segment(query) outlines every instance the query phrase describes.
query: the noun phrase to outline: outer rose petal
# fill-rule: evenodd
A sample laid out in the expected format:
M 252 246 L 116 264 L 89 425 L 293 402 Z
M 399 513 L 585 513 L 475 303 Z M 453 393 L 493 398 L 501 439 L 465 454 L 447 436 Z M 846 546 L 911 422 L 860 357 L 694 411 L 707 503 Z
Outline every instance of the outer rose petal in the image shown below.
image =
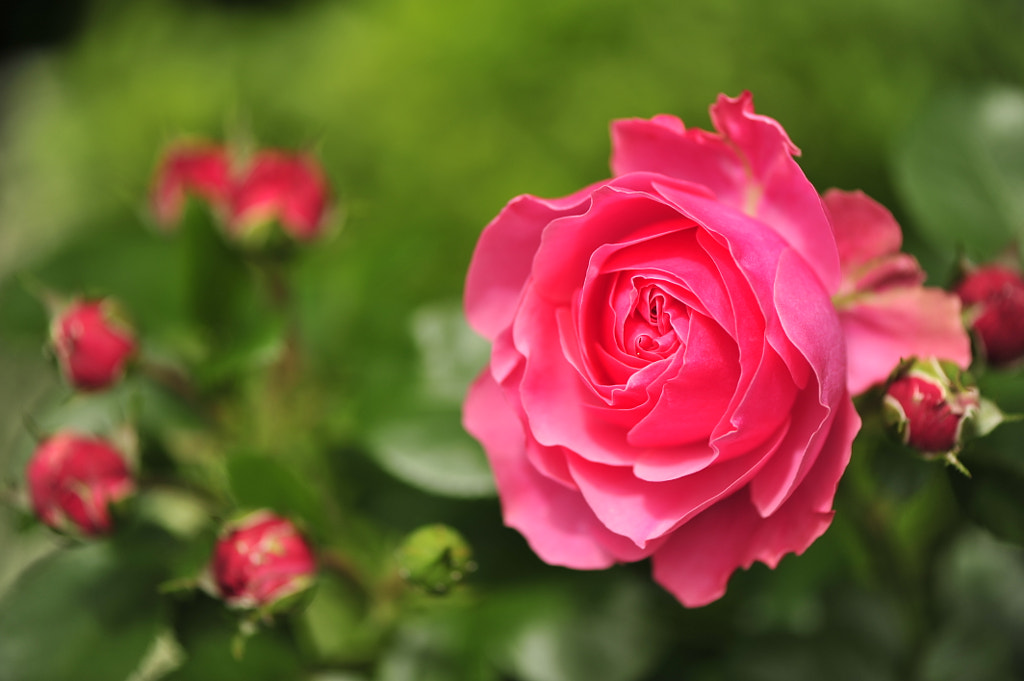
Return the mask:
M 839 308 L 840 322 L 844 330 L 848 351 L 848 389 L 856 395 L 885 380 L 901 359 L 913 356 L 934 356 L 950 360 L 965 369 L 971 362 L 970 340 L 960 320 L 960 303 L 956 296 L 936 288 L 902 287 L 859 297 L 850 305 Z
M 774 568 L 786 553 L 803 553 L 828 527 L 834 514 L 831 508 L 838 482 L 849 460 L 852 441 L 860 426 L 860 420 L 850 401 L 844 399 L 818 459 L 801 486 L 772 516 L 763 519 L 742 491 L 713 506 L 676 530 L 652 558 L 654 579 L 690 608 L 705 605 L 724 595 L 729 577 L 738 567 L 749 568 L 757 559 Z
M 485 229 L 478 242 L 472 258 L 465 286 L 465 308 L 469 324 L 484 337 L 492 339 L 511 323 L 522 288 L 530 273 L 533 257 L 539 246 L 542 232 L 548 223 L 558 217 L 583 213 L 589 205 L 589 187 L 563 199 L 546 200 L 527 195 L 514 198 Z
M 887 209 L 860 191 L 848 192 L 830 188 L 822 197 L 830 216 L 837 244 L 841 267 L 845 278 L 850 276 L 860 267 L 875 259 L 899 252 L 902 244 L 902 233 L 899 225 Z
M 855 395 L 886 379 L 901 359 L 913 356 L 933 356 L 945 358 L 966 369 L 971 359 L 969 339 L 961 321 L 959 300 L 955 296 L 938 289 L 923 287 L 924 274 L 913 257 L 899 252 L 902 236 L 899 226 L 888 210 L 860 191 L 846 192 L 832 189 L 825 193 L 824 201 L 830 215 L 840 252 L 843 280 L 836 303 L 846 338 L 848 355 L 848 389 Z
M 619 561 L 635 561 L 648 555 L 657 544 L 651 544 L 645 553 L 622 537 L 613 534 L 600 524 L 579 493 L 541 475 L 527 460 L 525 454 L 525 437 L 520 422 L 508 404 L 501 389 L 486 370 L 471 386 L 464 408 L 463 426 L 482 443 L 489 458 L 500 494 L 505 524 L 521 532 L 537 555 L 547 563 L 578 569 L 603 569 Z
M 754 113 L 752 95 L 745 92 L 735 99 L 722 95 L 711 109 L 711 116 L 719 135 L 697 129 L 687 130 L 678 118 L 662 115 L 650 120 L 632 119 L 617 121 L 612 126 L 613 149 L 612 168 L 615 176 L 638 171 L 655 172 L 705 186 L 715 194 L 718 201 L 758 218 L 772 228 L 803 256 L 816 272 L 828 291 L 836 292 L 840 278 L 838 256 L 827 218 L 816 190 L 793 159 L 799 152 L 780 125 L 771 118 Z

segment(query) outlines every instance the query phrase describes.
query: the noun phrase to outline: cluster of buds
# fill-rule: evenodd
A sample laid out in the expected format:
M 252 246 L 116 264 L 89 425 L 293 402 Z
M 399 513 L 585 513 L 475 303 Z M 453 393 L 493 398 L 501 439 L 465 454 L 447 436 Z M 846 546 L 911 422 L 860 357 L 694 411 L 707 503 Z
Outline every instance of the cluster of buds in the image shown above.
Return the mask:
M 40 440 L 28 462 L 25 474 L 32 509 L 43 523 L 60 532 L 79 537 L 107 534 L 114 529 L 110 507 L 125 500 L 136 492 L 134 478 L 122 452 L 109 441 L 95 436 L 63 430 Z M 61 373 L 72 388 L 80 392 L 91 393 L 108 389 L 120 381 L 138 349 L 134 333 L 113 300 L 77 298 L 69 302 L 55 303 L 50 326 L 50 344 Z
M 159 165 L 151 195 L 152 212 L 158 224 L 165 229 L 173 229 L 181 220 L 187 197 L 200 198 L 210 207 L 231 239 L 248 246 L 258 246 L 266 243 L 274 233 L 273 225 L 278 225 L 285 236 L 295 241 L 311 241 L 321 236 L 325 228 L 330 199 L 328 185 L 322 169 L 311 155 L 271 149 L 260 150 L 245 159 L 225 147 L 205 142 L 180 142 L 169 147 Z
M 955 290 L 963 302 L 968 327 L 972 330 L 980 351 L 990 365 L 998 367 L 1012 364 L 1024 357 L 1024 278 L 1016 266 L 995 263 L 980 267 L 966 265 L 964 275 Z

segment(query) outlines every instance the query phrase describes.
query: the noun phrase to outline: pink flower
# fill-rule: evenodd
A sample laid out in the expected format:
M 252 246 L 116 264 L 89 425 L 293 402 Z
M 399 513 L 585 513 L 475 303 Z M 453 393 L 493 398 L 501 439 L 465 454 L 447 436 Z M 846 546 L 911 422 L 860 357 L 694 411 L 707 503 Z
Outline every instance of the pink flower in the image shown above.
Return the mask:
M 273 605 L 311 586 L 316 567 L 314 556 L 309 545 L 291 522 L 269 511 L 264 510 L 254 512 L 226 526 L 215 548 L 208 577 L 212 583 L 211 590 L 232 608 L 260 608 Z
M 221 146 L 203 142 L 181 143 L 173 145 L 167 150 L 158 167 L 151 195 L 152 210 L 159 225 L 166 229 L 174 228 L 181 219 L 186 199 L 190 195 L 202 198 L 216 210 L 221 210 L 228 200 L 230 188 L 230 169 L 227 151 Z
M 319 236 L 323 228 L 328 198 L 328 185 L 319 166 L 311 156 L 275 151 L 263 151 L 256 155 L 249 166 L 234 182 L 231 193 L 229 213 L 229 231 L 241 236 L 272 220 L 277 220 L 288 235 L 298 240 L 310 240 Z
M 856 395 L 886 380 L 902 359 L 917 356 L 939 356 L 951 361 L 965 369 L 971 362 L 970 341 L 961 321 L 959 301 L 956 296 L 937 288 L 924 287 L 925 274 L 913 256 L 899 252 L 902 242 L 901 229 L 889 211 L 863 193 L 828 190 L 823 198 L 831 218 L 839 253 L 842 281 L 834 297 L 847 345 L 850 392 Z
M 93 535 L 108 533 L 113 527 L 108 505 L 123 500 L 134 492 L 134 482 L 122 457 L 110 444 L 101 439 L 63 432 L 48 438 L 38 446 L 28 464 L 26 473 L 33 508 L 41 520 L 51 527 L 60 531 Z
M 994 366 L 1004 366 L 1024 357 L 1024 280 L 1019 271 L 1006 266 L 993 264 L 971 269 L 955 289 L 964 303 L 971 328 L 978 340 L 987 361 Z
M 687 130 L 679 119 L 668 116 L 614 123 L 613 178 L 552 201 L 524 195 L 512 200 L 482 233 L 469 269 L 464 300 L 470 325 L 493 342 L 491 362 L 471 388 L 464 407 L 464 425 L 483 445 L 492 464 L 507 524 L 519 530 L 543 561 L 574 568 L 595 569 L 651 556 L 655 579 L 687 606 L 704 605 L 722 596 L 731 573 L 758 560 L 774 567 L 785 554 L 804 551 L 831 523 L 834 494 L 860 423 L 848 393 L 843 330 L 831 299 L 840 282 L 839 252 L 819 196 L 793 159 L 797 151 L 778 122 L 754 112 L 749 92 L 735 99 L 721 96 L 710 112 L 717 131 Z
M 52 320 L 50 330 L 51 340 L 61 370 L 70 384 L 80 390 L 89 391 L 107 388 L 122 377 L 127 362 L 135 355 L 136 347 L 133 331 L 119 316 L 112 302 L 108 299 L 90 300 L 79 299 L 71 303 Z

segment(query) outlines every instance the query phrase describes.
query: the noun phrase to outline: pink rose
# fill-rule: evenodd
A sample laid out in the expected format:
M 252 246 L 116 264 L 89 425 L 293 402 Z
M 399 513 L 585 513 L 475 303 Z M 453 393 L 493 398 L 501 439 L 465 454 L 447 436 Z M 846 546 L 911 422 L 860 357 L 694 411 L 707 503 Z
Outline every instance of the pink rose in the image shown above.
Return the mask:
M 231 607 L 247 609 L 271 606 L 312 586 L 316 563 L 310 546 L 291 522 L 269 511 L 261 510 L 249 514 L 225 527 L 215 548 L 213 557 L 203 581 L 209 584 L 207 588 Z
M 830 215 L 839 251 L 842 282 L 834 297 L 847 345 L 850 392 L 856 395 L 885 380 L 903 358 L 936 356 L 950 361 L 965 369 L 971 362 L 970 342 L 961 320 L 961 305 L 956 296 L 937 288 L 924 287 L 925 274 L 914 257 L 900 252 L 902 237 L 901 229 L 889 211 L 862 193 L 830 190 L 822 197 Z
M 131 495 L 135 488 L 132 477 L 124 460 L 116 449 L 102 439 L 63 432 L 48 438 L 37 447 L 26 469 L 26 475 L 33 508 L 40 519 L 49 526 L 60 531 L 93 535 L 108 533 L 113 528 L 109 506 Z
M 754 112 L 749 92 L 733 99 L 722 96 L 710 111 L 717 133 L 688 129 L 675 117 L 619 121 L 613 127 L 615 177 L 554 201 L 523 195 L 511 201 L 483 232 L 469 268 L 464 302 L 471 326 L 494 343 L 490 364 L 471 388 L 464 407 L 464 427 L 481 441 L 493 466 L 506 523 L 520 531 L 543 561 L 574 568 L 595 569 L 651 556 L 655 579 L 687 606 L 704 605 L 722 596 L 731 573 L 758 560 L 774 567 L 784 554 L 803 551 L 830 525 L 834 494 L 860 423 L 849 396 L 843 330 L 831 299 L 841 280 L 839 252 L 820 197 L 792 158 L 797 151 L 778 122 Z
M 133 331 L 121 317 L 109 299 L 91 300 L 77 299 L 52 319 L 50 331 L 51 341 L 61 370 L 68 382 L 77 389 L 87 391 L 100 390 L 108 387 L 120 379 L 128 362 L 135 355 L 136 345 Z

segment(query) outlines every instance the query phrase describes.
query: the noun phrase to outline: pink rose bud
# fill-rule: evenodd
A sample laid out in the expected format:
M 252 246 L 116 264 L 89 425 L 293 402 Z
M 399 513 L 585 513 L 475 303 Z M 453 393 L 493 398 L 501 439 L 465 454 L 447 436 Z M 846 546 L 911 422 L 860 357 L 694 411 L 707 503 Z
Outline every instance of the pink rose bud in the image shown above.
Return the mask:
M 320 235 L 324 224 L 329 191 L 326 180 L 320 167 L 311 156 L 269 150 L 257 153 L 248 169 L 235 182 L 231 196 L 229 216 L 230 231 L 243 239 L 252 237 L 259 228 L 276 219 L 288 236 L 301 241 L 311 240 Z
M 112 530 L 112 520 L 109 507 L 134 493 L 135 485 L 124 459 L 108 442 L 98 438 L 63 432 L 46 439 L 38 446 L 29 463 L 26 472 L 32 504 L 36 513 L 45 524 L 60 531 L 90 535 L 106 534 Z
M 315 560 L 310 546 L 291 522 L 269 511 L 264 510 L 251 513 L 227 526 L 217 544 L 209 570 L 210 590 L 231 607 L 247 609 L 271 606 L 310 587 L 316 568 Z
M 1009 267 L 997 265 L 990 265 L 970 270 L 956 288 L 966 310 L 968 322 L 989 363 L 995 366 L 1005 365 L 1024 357 L 1024 280 L 1020 272 Z
M 905 444 L 917 450 L 930 459 L 941 458 L 963 470 L 955 455 L 963 446 L 967 428 L 979 415 L 983 404 L 978 389 L 972 385 L 966 385 L 957 367 L 951 363 L 930 358 L 906 363 L 897 370 L 895 379 L 889 384 L 883 402 L 886 421 Z
M 230 172 L 228 156 L 224 147 L 207 143 L 180 143 L 171 146 L 165 154 L 158 167 L 151 195 L 151 207 L 158 224 L 166 230 L 175 227 L 181 218 L 186 199 L 189 195 L 198 196 L 210 203 L 212 207 L 219 210 L 226 203 L 230 189 Z
M 104 389 L 116 382 L 123 375 L 126 364 L 133 356 L 136 350 L 136 343 L 132 329 L 120 317 L 114 304 L 109 299 L 93 300 L 77 299 L 55 316 L 51 324 L 51 340 L 62 372 L 71 385 L 80 390 L 88 391 Z

